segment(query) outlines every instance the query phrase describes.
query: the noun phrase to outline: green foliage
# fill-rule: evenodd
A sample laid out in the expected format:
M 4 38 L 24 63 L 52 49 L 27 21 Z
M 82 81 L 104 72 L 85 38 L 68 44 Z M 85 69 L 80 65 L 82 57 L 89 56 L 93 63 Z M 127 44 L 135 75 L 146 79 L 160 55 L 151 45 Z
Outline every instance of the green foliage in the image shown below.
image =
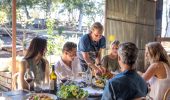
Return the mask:
M 0 24 L 3 24 L 5 22 L 6 18 L 6 13 L 1 11 L 0 12 Z
M 47 31 L 48 35 L 52 35 L 53 33 L 54 24 L 55 20 L 51 19 L 47 19 L 46 25 L 47 27 Z
M 40 99 L 37 95 L 36 97 L 35 95 L 34 100 L 39 100 Z
M 0 9 L 4 11 L 7 15 L 8 20 L 11 21 L 12 19 L 12 0 L 3 0 L 1 1 L 0 2 Z M 31 8 L 39 3 L 39 0 L 16 0 L 16 8 L 18 9 L 22 9 L 28 7 L 30 7 Z
M 94 23 L 96 21 L 96 17 L 99 16 L 101 16 L 100 20 L 102 20 L 104 17 L 104 0 L 103 0 L 99 2 L 97 1 L 92 1 L 85 5 L 85 12 L 84 15 L 85 13 L 88 17 L 89 19 L 89 23 L 90 22 Z
M 64 10 L 61 10 L 61 14 L 65 9 L 70 13 L 74 13 L 73 12 L 76 8 L 76 10 L 80 10 L 78 11 L 84 15 L 82 16 L 88 16 L 89 20 L 90 21 L 86 23 L 88 24 L 89 23 L 90 25 L 96 21 L 96 17 L 99 16 L 100 16 L 100 20 L 101 22 L 104 17 L 104 0 L 99 0 L 101 1 L 97 0 L 60 0 L 62 4 L 63 2 L 64 6 Z M 81 23 L 80 20 L 80 19 L 78 20 L 79 22 L 77 23 Z
M 48 44 L 47 49 L 48 50 L 47 53 L 49 55 L 61 55 L 62 49 L 62 47 L 66 40 L 64 36 L 56 35 L 50 35 L 48 39 L 48 43 L 47 46 Z
M 54 55 L 52 54 L 56 55 L 60 55 L 62 50 L 62 47 L 65 41 L 66 40 L 64 36 L 56 35 L 58 34 L 53 34 L 53 29 L 55 20 L 51 19 L 48 19 L 46 24 L 47 26 L 48 39 L 47 50 L 48 50 L 47 53 L 49 55 Z
M 89 0 L 61 0 L 61 1 L 64 5 L 68 11 L 72 11 L 74 9 L 81 9 L 82 8 L 84 3 L 86 3 L 84 2 Z
M 39 4 L 38 4 L 41 8 L 42 9 L 46 12 L 46 18 L 50 18 L 52 9 L 54 11 L 55 6 L 57 5 L 59 0 L 39 0 Z

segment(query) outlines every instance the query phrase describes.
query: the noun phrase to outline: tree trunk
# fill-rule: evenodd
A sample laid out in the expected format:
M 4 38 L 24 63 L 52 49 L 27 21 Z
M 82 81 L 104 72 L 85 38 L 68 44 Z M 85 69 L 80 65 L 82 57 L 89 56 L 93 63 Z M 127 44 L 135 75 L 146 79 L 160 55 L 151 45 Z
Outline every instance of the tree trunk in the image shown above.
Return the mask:
M 46 17 L 49 18 L 50 18 L 51 14 L 51 10 L 52 2 L 51 0 L 47 0 L 46 4 L 47 2 L 46 6 L 47 10 L 46 8 Z
M 81 31 L 82 29 L 82 25 L 83 13 L 83 9 L 81 8 L 80 10 L 78 23 L 78 30 Z
M 92 15 L 92 20 L 94 24 L 95 21 L 95 16 Z
M 12 25 L 12 11 L 11 9 L 7 15 L 7 18 L 9 22 L 8 25 L 11 29 Z
M 8 10 L 7 8 L 7 18 L 9 22 L 8 25 L 10 27 L 12 27 L 12 5 L 10 3 L 9 8 Z
M 29 19 L 32 18 L 30 16 L 26 5 L 24 5 L 24 9 L 28 20 Z

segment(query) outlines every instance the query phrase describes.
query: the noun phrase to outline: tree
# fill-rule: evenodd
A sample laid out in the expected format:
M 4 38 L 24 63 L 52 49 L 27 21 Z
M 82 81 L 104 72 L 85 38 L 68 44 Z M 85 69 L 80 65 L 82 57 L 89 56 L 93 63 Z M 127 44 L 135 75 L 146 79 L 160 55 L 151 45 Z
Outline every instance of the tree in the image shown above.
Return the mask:
M 64 5 L 65 8 L 63 9 L 67 9 L 69 13 L 73 13 L 74 8 L 75 9 L 79 10 L 78 26 L 78 30 L 81 31 L 82 23 L 84 8 L 84 3 L 85 5 L 88 1 L 89 3 L 89 0 L 61 0 L 61 1 Z
M 32 8 L 38 4 L 39 2 L 39 0 L 20 0 L 19 4 L 18 2 L 19 7 L 23 9 L 24 10 L 28 20 L 29 18 L 30 20 L 31 16 L 29 14 L 28 8 Z
M 28 19 L 31 18 L 29 14 L 28 9 L 27 7 L 31 8 L 39 3 L 39 0 L 17 0 L 16 4 L 16 8 L 18 9 L 22 8 L 20 9 L 24 9 L 25 12 Z M 12 0 L 1 0 L 0 3 L 1 7 L 0 5 L 0 9 L 1 9 L 5 12 L 6 12 L 8 20 L 10 21 L 8 22 L 11 22 L 12 16 Z
M 7 14 L 7 18 L 10 22 L 12 19 L 12 4 L 11 6 L 12 0 L 1 0 L 0 3 L 0 9 Z
M 99 20 L 99 22 L 102 22 L 104 18 L 104 0 L 99 1 L 101 2 L 97 1 L 93 0 L 95 1 L 93 1 L 86 5 L 89 5 L 84 7 L 87 7 L 85 9 L 85 13 L 88 17 L 90 22 L 93 23 L 97 21 L 96 18 L 96 17 L 100 17 Z
M 70 13 L 73 13 L 74 9 L 77 9 L 79 11 L 78 26 L 78 30 L 81 31 L 82 25 L 83 16 L 86 15 L 94 21 L 95 21 L 96 17 L 97 16 L 101 16 L 102 18 L 100 19 L 103 19 L 104 15 L 103 17 L 104 13 L 103 15 L 104 10 L 103 12 L 104 8 L 103 10 L 104 5 L 104 1 L 102 0 L 102 2 L 98 2 L 98 0 L 61 0 L 61 1 L 64 5 L 64 9 L 68 9 L 66 10 Z
M 46 13 L 46 17 L 49 18 L 51 15 L 51 10 L 54 4 L 56 7 L 56 3 L 57 5 L 59 0 L 39 0 L 39 6 L 43 9 L 44 9 Z

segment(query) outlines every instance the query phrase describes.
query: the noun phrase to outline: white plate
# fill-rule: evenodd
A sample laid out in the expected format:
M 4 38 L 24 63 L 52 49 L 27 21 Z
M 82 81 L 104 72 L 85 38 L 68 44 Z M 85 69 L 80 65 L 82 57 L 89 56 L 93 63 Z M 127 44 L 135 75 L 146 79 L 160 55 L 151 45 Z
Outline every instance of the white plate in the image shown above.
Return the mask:
M 81 89 L 84 89 L 82 90 L 88 91 L 89 96 L 101 96 L 102 95 L 104 90 L 102 89 L 97 88 L 99 89 L 95 88 L 97 89 L 95 89 L 91 87 L 86 87 Z
M 28 94 L 28 95 L 24 97 L 24 100 L 29 100 L 29 96 L 30 97 L 34 95 L 45 95 L 50 97 L 51 99 L 56 100 L 57 100 L 57 96 L 52 94 L 46 93 L 30 93 L 32 94 Z
M 9 97 L 5 97 L 1 96 L 0 99 L 1 100 L 13 100 Z

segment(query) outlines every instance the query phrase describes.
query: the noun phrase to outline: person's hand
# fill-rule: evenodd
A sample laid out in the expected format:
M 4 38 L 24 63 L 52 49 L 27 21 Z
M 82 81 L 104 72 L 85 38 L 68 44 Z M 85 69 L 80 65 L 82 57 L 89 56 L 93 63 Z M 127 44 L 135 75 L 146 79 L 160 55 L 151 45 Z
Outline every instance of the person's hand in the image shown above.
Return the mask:
M 96 75 L 102 75 L 102 70 L 100 68 L 95 66 L 94 68 L 93 66 L 93 70 Z
M 96 67 L 93 69 L 94 71 L 95 76 L 101 76 L 107 72 L 105 68 L 103 67 Z
M 100 66 L 99 69 L 101 70 L 102 74 L 105 74 L 107 72 L 106 68 Z
M 106 68 L 102 67 L 101 64 L 97 64 L 96 66 L 100 71 L 102 74 L 106 73 Z

